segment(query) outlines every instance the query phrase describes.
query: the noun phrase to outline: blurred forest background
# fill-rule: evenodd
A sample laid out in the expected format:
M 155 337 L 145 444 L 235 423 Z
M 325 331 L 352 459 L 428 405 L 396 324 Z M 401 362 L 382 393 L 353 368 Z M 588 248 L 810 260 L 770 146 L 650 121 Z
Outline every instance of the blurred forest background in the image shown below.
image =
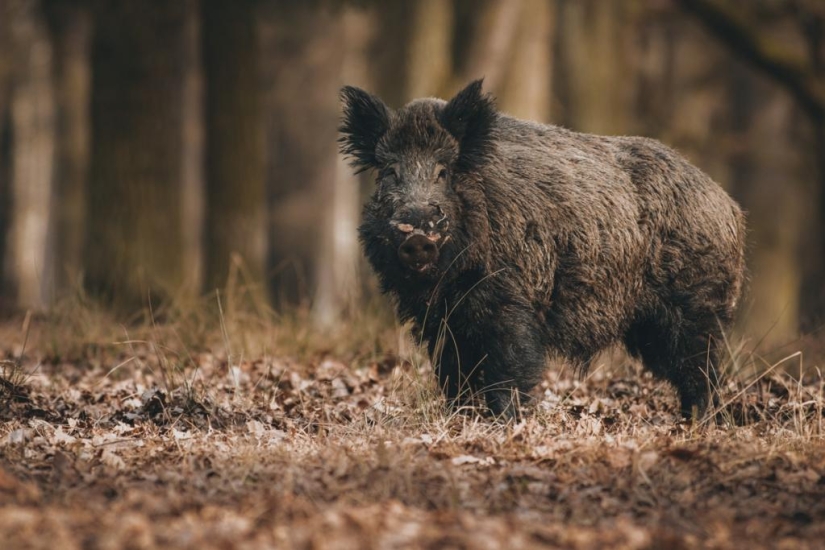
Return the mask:
M 394 108 L 419 95 L 447 97 L 480 75 L 504 112 L 592 133 L 646 135 L 672 145 L 718 181 L 749 211 L 749 290 L 741 312 L 745 333 L 768 347 L 815 336 L 825 320 L 825 2 L 818 0 L 424 0 L 413 1 L 139 0 L 0 0 L 0 306 L 4 313 L 46 309 L 78 292 L 123 313 L 141 309 L 148 302 L 201 296 L 240 281 L 276 308 L 305 307 L 319 326 L 333 326 L 376 293 L 360 256 L 356 233 L 361 203 L 372 185 L 369 176 L 355 177 L 337 153 L 338 89 L 346 82 L 379 94 Z

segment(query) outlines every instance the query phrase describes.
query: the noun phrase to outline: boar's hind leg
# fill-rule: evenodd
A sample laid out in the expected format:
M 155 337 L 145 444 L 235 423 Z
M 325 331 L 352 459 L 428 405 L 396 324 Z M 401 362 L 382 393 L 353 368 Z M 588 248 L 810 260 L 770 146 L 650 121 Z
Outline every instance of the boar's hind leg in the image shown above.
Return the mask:
M 681 402 L 681 414 L 688 419 L 694 417 L 699 418 L 703 416 L 715 395 L 715 389 L 718 385 L 717 367 L 720 355 L 721 335 L 717 320 L 711 316 L 703 316 L 699 322 L 691 321 L 680 315 L 666 317 L 667 321 L 661 319 L 640 321 L 628 333 L 625 342 L 630 353 L 641 359 L 645 367 L 658 377 L 670 381 L 677 389 Z
M 546 361 L 546 349 L 543 341 L 542 330 L 535 320 L 532 312 L 520 309 L 507 308 L 502 313 L 482 336 L 480 349 L 484 350 L 484 357 L 481 363 L 484 380 L 484 391 L 488 407 L 494 416 L 505 419 L 512 419 L 518 417 L 518 406 L 529 401 L 528 392 L 536 386 L 541 380 Z

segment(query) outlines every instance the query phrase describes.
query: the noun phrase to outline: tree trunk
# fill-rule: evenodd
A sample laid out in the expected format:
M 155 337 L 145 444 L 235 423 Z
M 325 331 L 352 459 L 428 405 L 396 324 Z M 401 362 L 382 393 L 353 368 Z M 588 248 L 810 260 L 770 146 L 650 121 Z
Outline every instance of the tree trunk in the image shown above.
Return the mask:
M 264 289 L 266 254 L 265 131 L 260 71 L 261 65 L 255 2 L 251 0 L 202 0 L 203 46 L 206 82 L 206 242 L 206 284 L 209 291 L 225 285 L 231 262 L 241 262 L 245 273 L 260 291 Z
M 522 12 L 524 11 L 524 0 L 485 0 L 459 3 L 458 10 L 468 16 L 470 29 L 466 29 L 469 40 L 459 50 L 462 63 L 458 64 L 457 71 L 458 80 L 453 82 L 451 93 L 464 87 L 469 81 L 484 77 L 485 89 L 499 94 L 504 84 L 504 78 L 512 56 Z
M 513 53 L 501 91 L 501 109 L 512 115 L 526 119 L 548 122 L 551 104 L 551 95 L 553 76 L 553 53 L 556 23 L 555 4 L 547 0 L 526 0 L 520 16 L 513 49 Z
M 183 252 L 182 257 L 184 273 L 185 297 L 199 297 L 204 284 L 205 251 L 204 246 L 205 197 L 204 154 L 205 150 L 204 107 L 204 75 L 202 55 L 202 28 L 199 0 L 183 0 L 187 5 L 187 16 L 184 30 L 185 38 L 185 66 L 182 115 L 183 119 L 182 168 L 182 208 L 181 217 Z
M 821 330 L 825 323 L 825 120 L 814 121 L 813 138 L 813 154 L 818 196 L 816 218 L 813 227 L 816 236 L 813 240 L 812 248 L 819 251 L 807 267 L 802 292 L 802 298 L 805 306 L 803 310 L 803 327 L 807 330 Z
M 90 14 L 76 3 L 62 0 L 50 0 L 45 3 L 46 14 L 54 46 L 54 74 L 57 109 L 56 163 L 52 228 L 55 274 L 55 291 L 59 294 L 77 286 L 80 280 L 82 269 L 83 240 L 85 236 L 85 196 L 88 173 L 89 147 L 90 57 L 91 33 L 91 23 Z
M 93 293 L 123 309 L 132 309 L 144 304 L 148 293 L 168 299 L 179 291 L 183 282 L 181 198 L 184 84 L 186 43 L 185 26 L 190 3 L 134 0 L 113 1 L 101 0 L 95 4 L 95 35 L 92 51 L 92 154 L 87 209 L 88 222 L 85 252 L 86 286 Z
M 9 311 L 14 303 L 14 298 L 10 282 L 7 278 L 11 268 L 7 264 L 8 259 L 7 252 L 8 247 L 11 206 L 11 129 L 10 109 L 11 71 L 11 42 L 10 32 L 11 8 L 9 0 L 0 0 L 0 311 Z
M 756 81 L 751 73 L 740 67 L 730 70 L 729 102 L 734 136 L 741 141 L 730 161 L 733 188 L 737 190 L 748 216 L 749 238 L 751 244 L 748 265 L 751 277 L 744 309 L 745 330 L 760 346 L 761 353 L 797 338 L 800 307 L 799 294 L 801 271 L 797 260 L 802 226 L 804 201 L 798 184 L 786 176 L 798 171 L 798 157 L 790 152 L 794 149 L 789 136 L 793 117 L 792 104 L 781 94 Z
M 263 34 L 268 69 L 266 76 L 268 126 L 267 149 L 270 163 L 268 167 L 269 247 L 268 266 L 273 297 L 277 305 L 309 305 L 318 289 L 320 271 L 328 267 L 318 262 L 326 221 L 331 214 L 327 207 L 331 193 L 330 185 L 335 182 L 338 159 L 336 142 L 339 111 L 338 92 L 343 51 L 343 28 L 338 16 L 325 9 L 315 9 L 303 3 L 284 3 L 271 6 L 264 21 Z
M 11 49 L 12 43 L 10 35 L 11 31 L 10 22 L 12 15 L 10 0 L 0 0 L 0 114 L 6 113 L 9 99 L 11 68 L 12 63 L 11 56 Z M 2 128 L 3 120 L 0 117 L 0 132 Z
M 812 126 L 812 135 L 808 138 L 813 150 L 812 176 L 816 183 L 817 207 L 805 244 L 805 250 L 817 250 L 819 254 L 805 254 L 802 260 L 803 272 L 803 283 L 801 291 L 802 313 L 802 328 L 807 331 L 817 331 L 825 328 L 825 113 L 818 117 L 808 117 Z M 808 14 L 806 33 L 811 69 L 815 79 L 821 83 L 821 91 L 825 95 L 825 28 L 825 11 L 820 8 L 821 12 Z
M 441 0 L 420 0 L 412 7 L 407 56 L 407 98 L 440 97 L 449 92 L 447 88 L 452 72 L 452 51 L 453 9 L 452 3 Z
M 55 146 L 55 102 L 52 78 L 52 50 L 39 1 L 13 3 L 10 20 L 14 68 L 11 107 L 12 128 L 11 221 L 7 254 L 8 279 L 14 287 L 17 305 L 24 308 L 41 308 L 47 305 L 53 282 L 48 247 L 48 236 L 52 189 Z
M 632 30 L 627 23 L 630 6 L 628 2 L 604 2 L 600 0 L 560 0 L 559 5 L 560 26 L 564 29 L 560 37 L 559 68 L 561 74 L 557 75 L 563 86 L 562 97 L 566 108 L 561 122 L 576 130 L 599 134 L 615 134 L 628 133 L 632 127 L 628 118 L 632 92 L 629 88 L 628 67 L 626 41 Z
M 408 81 L 410 72 L 407 66 L 410 56 L 410 46 L 413 42 L 412 33 L 415 27 L 409 23 L 414 19 L 417 2 L 384 2 L 376 12 L 377 24 L 376 35 L 369 47 L 367 54 L 371 68 L 371 77 L 374 87 L 368 91 L 378 94 L 390 107 L 396 107 L 408 101 L 411 86 Z
M 360 260 L 361 256 L 357 235 L 361 207 L 362 189 L 369 176 L 365 175 L 354 175 L 346 160 L 337 155 L 335 177 L 329 182 L 326 194 L 330 199 L 330 206 L 323 218 L 318 263 L 322 267 L 318 273 L 318 282 L 313 309 L 313 318 L 316 325 L 322 328 L 330 328 L 341 322 L 344 317 L 354 311 L 361 296 Z M 343 46 L 344 54 L 339 85 L 347 84 L 373 90 L 377 87 L 370 69 L 368 53 L 376 38 L 378 20 L 375 10 L 349 8 L 344 11 L 341 21 L 343 25 Z

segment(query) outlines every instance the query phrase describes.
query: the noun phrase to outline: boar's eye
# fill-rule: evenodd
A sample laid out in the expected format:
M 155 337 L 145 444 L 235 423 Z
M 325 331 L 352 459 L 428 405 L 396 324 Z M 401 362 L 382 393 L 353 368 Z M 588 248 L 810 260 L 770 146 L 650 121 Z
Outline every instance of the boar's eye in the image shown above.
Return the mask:
M 442 167 L 439 168 L 437 172 L 437 180 L 441 182 L 445 182 L 447 180 L 448 172 L 446 168 Z
M 382 172 L 380 176 L 382 180 L 394 182 L 400 180 L 399 171 L 397 165 L 392 165 L 385 168 Z

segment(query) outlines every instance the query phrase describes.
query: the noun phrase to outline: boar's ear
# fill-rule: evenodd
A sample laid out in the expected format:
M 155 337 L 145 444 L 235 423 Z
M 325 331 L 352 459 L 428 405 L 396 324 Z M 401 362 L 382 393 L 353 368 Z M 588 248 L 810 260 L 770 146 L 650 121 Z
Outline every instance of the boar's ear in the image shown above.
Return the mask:
M 469 168 L 483 163 L 492 149 L 491 130 L 497 114 L 494 100 L 491 95 L 482 93 L 482 78 L 471 83 L 446 104 L 440 116 L 440 122 L 456 139 L 459 143 L 459 157 L 458 162 L 459 168 Z
M 341 153 L 351 158 L 351 165 L 357 169 L 356 174 L 361 172 L 377 165 L 375 153 L 378 142 L 388 129 L 390 120 L 390 112 L 386 105 L 378 98 L 358 88 L 350 86 L 346 86 L 341 89 L 340 96 L 343 103 L 343 116 L 339 130 L 342 135 L 339 139 Z

